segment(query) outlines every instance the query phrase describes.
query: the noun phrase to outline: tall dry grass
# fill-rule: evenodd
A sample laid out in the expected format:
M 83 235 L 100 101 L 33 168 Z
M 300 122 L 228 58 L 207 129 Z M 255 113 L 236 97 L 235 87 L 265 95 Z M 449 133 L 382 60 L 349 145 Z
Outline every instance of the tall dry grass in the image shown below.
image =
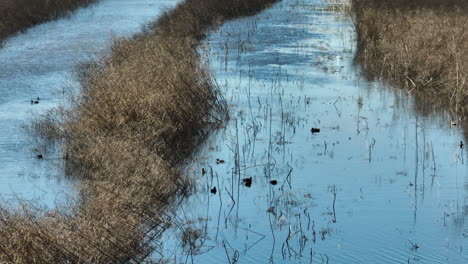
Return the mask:
M 397 85 L 404 86 L 409 90 L 422 94 L 434 104 L 442 106 L 449 106 L 453 113 L 465 118 L 468 117 L 468 26 L 468 2 L 463 0 L 352 0 L 358 39 L 358 58 L 368 77 L 373 78 L 383 78 Z
M 32 26 L 67 15 L 74 10 L 80 7 L 89 5 L 89 4 L 98 1 L 96 0 L 0 0 L 0 44 L 8 37 Z
M 165 210 L 186 193 L 190 180 L 180 173 L 180 168 L 214 127 L 227 117 L 226 106 L 211 75 L 197 51 L 198 46 L 209 30 L 217 26 L 223 21 L 241 16 L 255 14 L 277 0 L 188 0 L 162 16 L 142 33 L 130 39 L 120 39 L 115 42 L 110 56 L 82 67 L 80 73 L 82 89 L 77 95 L 70 97 L 70 105 L 58 108 L 44 116 L 34 127 L 45 139 L 63 141 L 64 152 L 75 169 L 74 173 L 79 177 L 79 197 L 75 204 L 50 211 L 44 211 L 26 203 L 19 210 L 3 206 L 0 210 L 0 262 L 17 263 L 111 263 L 144 262 L 154 249 L 151 244 L 172 222 Z

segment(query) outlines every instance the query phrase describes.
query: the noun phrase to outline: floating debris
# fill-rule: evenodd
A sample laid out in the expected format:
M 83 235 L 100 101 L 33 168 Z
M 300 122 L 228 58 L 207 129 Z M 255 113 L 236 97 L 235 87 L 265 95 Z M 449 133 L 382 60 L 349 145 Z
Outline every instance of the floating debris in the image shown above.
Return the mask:
M 271 180 L 269 183 L 273 185 L 277 185 L 278 181 L 277 183 L 277 180 Z
M 216 159 L 216 163 L 218 164 L 225 163 L 225 160 L 220 159 Z
M 320 131 L 320 129 L 318 128 L 312 128 L 311 131 L 313 133 L 319 133 Z
M 245 186 L 250 188 L 252 184 L 252 177 L 248 177 L 250 178 L 245 178 L 242 180 Z
M 214 187 L 209 191 L 213 194 L 216 194 L 217 193 L 217 189 L 218 188 Z
M 206 173 L 205 167 L 204 169 L 203 167 L 201 171 L 202 175 L 205 175 Z
M 37 154 L 37 158 L 39 159 L 43 159 L 43 155 L 41 154 Z

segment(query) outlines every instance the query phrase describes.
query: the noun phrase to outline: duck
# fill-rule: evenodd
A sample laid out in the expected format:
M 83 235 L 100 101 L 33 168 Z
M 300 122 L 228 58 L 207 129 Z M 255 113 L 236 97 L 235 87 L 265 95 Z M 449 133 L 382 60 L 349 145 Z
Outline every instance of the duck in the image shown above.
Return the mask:
M 213 194 L 216 194 L 217 193 L 217 189 L 218 188 L 214 187 L 209 191 Z
M 277 183 L 277 180 L 271 180 L 269 183 L 273 185 L 277 185 L 278 181 Z
M 39 101 L 35 100 L 31 100 L 31 104 L 39 104 Z
M 320 129 L 318 128 L 312 128 L 311 131 L 313 133 L 319 133 L 320 131 Z
M 203 167 L 201 171 L 202 175 L 205 175 L 206 173 L 205 167 L 204 169 Z
M 462 149 L 464 145 L 462 140 L 461 142 L 460 140 L 460 148 Z
M 246 187 L 251 187 L 252 183 L 252 177 L 248 177 L 250 178 L 245 178 L 242 180 Z
M 450 127 L 453 127 L 458 126 L 456 125 L 458 124 L 453 121 L 450 122 Z
M 37 154 L 37 158 L 39 159 L 43 159 L 43 155 L 41 154 Z
M 225 163 L 225 160 L 219 159 L 217 157 L 216 162 L 218 164 Z

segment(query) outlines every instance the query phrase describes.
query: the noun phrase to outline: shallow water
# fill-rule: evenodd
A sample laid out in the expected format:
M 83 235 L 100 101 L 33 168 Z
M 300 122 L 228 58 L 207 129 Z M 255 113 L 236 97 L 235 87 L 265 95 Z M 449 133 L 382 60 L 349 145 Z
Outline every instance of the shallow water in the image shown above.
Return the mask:
M 101 0 L 99 3 L 78 11 L 70 17 L 41 25 L 8 40 L 0 51 L 0 131 L 0 198 L 7 199 L 18 197 L 38 201 L 50 207 L 61 197 L 74 194 L 73 183 L 63 177 L 62 160 L 59 153 L 44 153 L 44 159 L 40 160 L 35 157 L 41 150 L 34 151 L 35 145 L 34 138 L 27 134 L 23 128 L 32 118 L 56 106 L 63 98 L 63 88 L 77 85 L 74 70 L 78 64 L 100 56 L 107 51 L 112 41 L 112 37 L 129 36 L 139 31 L 143 25 L 155 19 L 162 11 L 174 6 L 177 1 L 171 0 Z M 29 101 L 37 97 L 41 99 L 39 104 L 31 104 Z
M 353 64 L 355 45 L 353 26 L 339 12 L 327 11 L 327 5 L 315 0 L 284 0 L 272 8 L 254 17 L 229 22 L 218 31 L 211 34 L 203 50 L 230 106 L 231 118 L 224 129 L 212 137 L 187 171 L 196 179 L 197 189 L 179 208 L 174 219 L 175 229 L 167 233 L 160 250 L 162 257 L 178 263 L 437 263 L 468 263 L 468 188 L 467 151 L 459 146 L 464 134 L 458 127 L 450 127 L 450 115 L 416 108 L 413 98 L 405 93 L 378 83 L 369 83 L 361 77 L 359 67 Z M 249 188 L 243 180 L 251 177 L 253 182 Z M 320 128 L 320 133 L 311 133 L 311 128 Z M 182 231 L 186 231 L 185 242 L 181 241 Z M 217 164 L 216 158 L 225 159 L 224 163 Z M 208 171 L 204 176 L 201 172 L 202 167 Z M 216 195 L 209 192 L 216 186 Z M 277 185 L 269 184 L 276 179 Z

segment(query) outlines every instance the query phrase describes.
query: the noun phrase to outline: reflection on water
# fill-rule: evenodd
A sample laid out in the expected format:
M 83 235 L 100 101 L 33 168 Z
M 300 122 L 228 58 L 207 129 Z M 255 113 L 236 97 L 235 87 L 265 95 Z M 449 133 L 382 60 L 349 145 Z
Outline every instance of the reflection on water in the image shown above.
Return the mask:
M 103 0 L 89 8 L 80 10 L 69 19 L 63 19 L 35 27 L 7 41 L 4 48 L 0 49 L 0 129 L 0 198 L 9 199 L 17 196 L 29 199 L 37 199 L 48 205 L 53 205 L 57 197 L 74 193 L 72 184 L 62 177 L 63 171 L 57 169 L 63 163 L 59 153 L 45 153 L 40 149 L 35 150 L 34 139 L 27 135 L 22 128 L 31 116 L 43 113 L 57 105 L 63 97 L 63 87 L 76 85 L 73 72 L 77 64 L 89 60 L 105 50 L 109 46 L 112 36 L 127 36 L 139 31 L 142 25 L 152 20 L 164 9 L 175 5 L 176 1 L 166 0 Z M 44 154 L 44 159 L 37 159 L 36 154 Z M 38 96 L 40 104 L 31 104 Z
M 230 22 L 211 35 L 204 50 L 218 82 L 230 104 L 231 119 L 226 128 L 214 135 L 188 170 L 197 181 L 197 190 L 181 206 L 174 216 L 174 230 L 159 250 L 163 258 L 176 262 L 213 263 L 465 263 L 468 258 L 468 188 L 467 151 L 459 145 L 464 140 L 460 126 L 450 127 L 450 118 L 442 112 L 438 114 L 415 110 L 414 99 L 401 91 L 366 82 L 353 64 L 354 44 L 353 26 L 338 13 L 324 10 L 325 5 L 316 0 L 285 0 L 260 15 Z

